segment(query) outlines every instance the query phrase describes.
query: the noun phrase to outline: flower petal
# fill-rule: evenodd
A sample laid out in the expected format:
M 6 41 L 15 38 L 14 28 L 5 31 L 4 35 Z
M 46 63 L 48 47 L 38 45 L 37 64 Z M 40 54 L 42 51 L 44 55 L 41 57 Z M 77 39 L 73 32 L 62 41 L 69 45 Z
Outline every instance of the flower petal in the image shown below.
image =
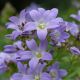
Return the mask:
M 29 23 L 25 24 L 24 29 L 24 31 L 29 31 L 36 30 L 36 26 L 34 22 L 27 22 Z
M 17 25 L 18 24 L 18 20 L 19 20 L 17 17 L 13 16 L 8 19 L 13 23 Z
M 44 60 L 52 60 L 52 55 L 50 53 L 46 52 L 42 52 L 43 57 L 41 58 Z
M 31 12 L 30 10 L 30 15 L 34 21 L 38 21 L 41 17 L 40 11 L 39 13 L 37 10 L 32 10 Z
M 36 51 L 37 49 L 38 48 L 36 43 L 34 39 L 30 40 L 27 40 L 26 43 L 29 49 L 33 51 Z
M 33 57 L 29 62 L 29 65 L 31 69 L 35 69 L 38 64 L 39 60 L 37 58 Z
M 59 72 L 61 77 L 63 77 L 67 75 L 67 71 L 63 69 L 60 69 Z
M 42 73 L 41 75 L 41 79 L 39 80 L 52 80 L 51 76 L 47 73 Z
M 18 26 L 13 23 L 10 22 L 6 24 L 8 30 L 9 29 L 13 29 L 17 30 L 18 28 Z
M 14 73 L 10 79 L 11 80 L 22 80 L 23 75 L 20 73 L 15 73 L 15 75 Z
M 44 40 L 40 42 L 39 48 L 43 51 L 45 51 L 46 50 L 48 45 L 48 41 L 46 40 Z
M 44 30 L 37 30 L 37 35 L 38 37 L 41 41 L 46 39 L 47 33 L 47 29 L 42 29 Z

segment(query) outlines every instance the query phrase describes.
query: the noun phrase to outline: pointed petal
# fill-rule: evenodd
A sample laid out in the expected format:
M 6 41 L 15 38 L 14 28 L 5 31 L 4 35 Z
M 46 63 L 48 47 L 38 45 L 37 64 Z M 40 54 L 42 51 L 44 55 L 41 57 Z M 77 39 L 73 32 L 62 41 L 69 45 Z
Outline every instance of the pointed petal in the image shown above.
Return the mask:
M 50 53 L 46 52 L 42 52 L 43 57 L 41 58 L 44 60 L 52 60 L 52 55 Z
M 10 22 L 6 24 L 8 30 L 9 29 L 13 29 L 17 30 L 18 28 L 18 26 L 13 23 Z
M 10 79 L 11 80 L 22 80 L 23 75 L 20 73 L 15 73 L 15 75 L 14 73 Z
M 44 51 L 46 50 L 48 45 L 48 41 L 46 40 L 44 40 L 40 42 L 39 48 Z
M 63 69 L 60 69 L 59 72 L 61 77 L 63 77 L 67 75 L 67 71 Z
M 30 10 L 30 15 L 34 21 L 38 21 L 41 17 L 41 13 L 36 10 L 32 10 L 31 12 Z
M 33 57 L 29 62 L 29 65 L 31 69 L 35 69 L 38 64 L 39 60 L 37 58 Z
M 41 79 L 39 80 L 52 80 L 51 76 L 47 73 L 42 73 L 41 75 Z
M 29 31 L 36 30 L 36 26 L 34 22 L 27 22 L 29 23 L 25 24 L 24 29 L 24 31 Z
M 36 43 L 34 39 L 30 40 L 27 40 L 26 43 L 29 49 L 33 51 L 36 51 L 37 49 L 38 48 Z
M 13 23 L 17 25 L 18 24 L 18 20 L 20 20 L 15 16 L 13 16 L 8 19 Z
M 44 30 L 37 30 L 37 35 L 38 37 L 41 41 L 46 39 L 47 33 L 47 29 L 42 29 Z

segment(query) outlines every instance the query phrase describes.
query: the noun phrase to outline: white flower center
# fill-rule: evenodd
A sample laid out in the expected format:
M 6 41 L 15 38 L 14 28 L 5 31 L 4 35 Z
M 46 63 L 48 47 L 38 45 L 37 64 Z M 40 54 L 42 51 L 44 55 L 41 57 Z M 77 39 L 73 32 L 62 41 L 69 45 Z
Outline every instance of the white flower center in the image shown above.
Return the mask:
M 37 76 L 35 76 L 35 80 L 40 80 L 40 78 L 37 74 Z
M 46 23 L 41 23 L 39 24 L 38 25 L 38 29 L 44 29 L 46 25 L 44 24 Z
M 54 78 L 55 78 L 57 74 L 56 73 L 55 71 L 51 71 L 50 73 L 53 79 Z
M 36 56 L 37 58 L 41 58 L 42 56 L 43 55 L 39 52 L 36 52 Z

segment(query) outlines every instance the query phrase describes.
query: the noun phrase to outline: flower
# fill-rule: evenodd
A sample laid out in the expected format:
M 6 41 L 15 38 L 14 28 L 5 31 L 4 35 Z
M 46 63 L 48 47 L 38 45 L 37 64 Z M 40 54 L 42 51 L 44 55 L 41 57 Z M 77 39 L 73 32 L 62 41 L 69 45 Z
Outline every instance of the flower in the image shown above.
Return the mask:
M 53 79 L 51 80 L 62 80 L 62 76 L 63 77 L 67 75 L 67 71 L 63 69 L 59 69 L 59 63 L 57 62 L 56 61 L 53 65 L 48 68 L 48 70 L 51 75 Z
M 80 51 L 77 47 L 73 46 L 74 47 L 70 47 L 70 50 L 72 54 L 80 55 Z
M 17 62 L 18 72 L 18 73 L 13 74 L 11 78 L 9 79 L 12 80 L 23 80 L 25 79 L 21 79 L 26 75 L 27 71 L 27 65 L 25 63 L 24 66 L 21 62 Z
M 11 21 L 6 24 L 7 28 L 13 29 L 15 30 L 11 33 L 13 34 L 6 35 L 9 37 L 13 39 L 14 41 L 19 35 L 23 35 L 21 34 L 26 33 L 26 35 L 32 34 L 29 32 L 24 31 L 26 27 L 25 24 L 32 19 L 30 17 L 28 13 L 28 11 L 27 13 L 25 9 L 21 11 L 19 16 L 17 17 L 13 16 L 8 19 Z
M 64 23 L 60 23 L 60 27 L 57 28 L 53 30 L 50 34 L 52 41 L 53 39 L 53 44 L 55 40 L 57 43 L 65 42 L 65 40 L 69 38 L 69 35 L 66 31 L 65 33 L 66 29 L 66 25 Z
M 77 20 L 78 21 L 80 21 L 80 9 L 77 14 L 78 15 L 74 14 L 72 14 L 69 16 Z
M 50 53 L 45 51 L 47 47 L 47 41 L 46 40 L 41 42 L 39 46 L 39 48 L 37 45 L 34 39 L 33 39 L 29 41 L 26 41 L 28 47 L 31 51 L 32 55 L 33 55 L 31 60 L 29 62 L 30 67 L 35 68 L 35 67 L 39 62 L 39 60 L 52 60 L 52 57 Z
M 40 63 L 36 66 L 34 70 L 31 69 L 26 67 L 26 65 L 24 65 L 19 62 L 18 62 L 17 66 L 18 65 L 19 72 L 12 75 L 11 79 L 9 80 L 51 80 L 51 77 L 48 73 L 44 72 L 43 71 L 44 66 L 45 68 L 45 64 L 40 64 Z M 32 72 L 32 73 L 31 74 L 31 72 Z
M 70 31 L 71 34 L 76 37 L 78 35 L 79 31 L 79 27 L 76 23 L 72 22 L 66 22 L 66 31 Z
M 46 10 L 42 8 L 38 8 L 38 10 L 32 10 L 29 12 L 31 17 L 33 20 L 33 21 L 26 23 L 25 27 L 26 27 L 25 31 L 31 31 L 36 30 L 37 31 L 37 35 L 40 40 L 45 40 L 46 37 L 48 32 L 47 30 L 53 29 L 57 27 L 59 27 L 59 22 L 62 22 L 63 20 L 63 19 L 59 17 L 57 18 L 56 18 L 58 13 L 58 9 L 54 8 L 50 10 Z
M 23 46 L 21 45 L 23 44 L 22 41 L 20 41 L 20 40 L 16 42 L 12 45 L 8 45 L 4 46 L 4 52 L 7 53 L 15 53 L 19 50 L 24 50 Z

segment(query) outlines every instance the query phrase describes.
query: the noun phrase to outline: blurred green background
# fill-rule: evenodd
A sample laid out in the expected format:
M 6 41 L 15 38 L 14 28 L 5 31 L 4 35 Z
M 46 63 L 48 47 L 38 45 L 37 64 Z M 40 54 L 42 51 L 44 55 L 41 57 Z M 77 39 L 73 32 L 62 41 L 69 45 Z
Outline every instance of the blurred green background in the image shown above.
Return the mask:
M 64 20 L 71 21 L 75 21 L 68 16 L 71 16 L 69 15 L 73 13 L 77 13 L 77 12 L 80 8 L 80 0 L 0 0 L 0 51 L 4 50 L 3 49 L 3 46 L 8 44 L 12 44 L 12 41 L 6 38 L 5 39 L 5 35 L 10 33 L 11 31 L 6 29 L 5 24 L 7 23 L 10 16 L 16 15 L 23 9 L 29 7 L 31 3 L 34 3 L 46 9 L 57 8 L 59 9 L 59 14 L 57 15 L 64 18 Z M 64 47 L 58 49 L 57 48 L 55 53 L 54 56 L 54 60 L 60 61 L 60 67 L 63 68 L 67 69 L 68 73 L 68 75 L 63 79 L 66 80 L 80 80 L 80 56 L 74 56 L 67 50 L 65 49 L 67 49 L 66 46 Z M 10 79 L 6 79 L 16 70 L 11 70 L 10 72 L 6 72 L 5 74 L 0 75 L 0 80 L 8 80 Z M 80 42 L 75 40 L 73 37 L 72 37 L 70 41 L 74 40 L 72 41 L 76 44 L 73 45 L 77 45 L 80 44 Z M 15 65 L 14 66 L 15 68 Z

